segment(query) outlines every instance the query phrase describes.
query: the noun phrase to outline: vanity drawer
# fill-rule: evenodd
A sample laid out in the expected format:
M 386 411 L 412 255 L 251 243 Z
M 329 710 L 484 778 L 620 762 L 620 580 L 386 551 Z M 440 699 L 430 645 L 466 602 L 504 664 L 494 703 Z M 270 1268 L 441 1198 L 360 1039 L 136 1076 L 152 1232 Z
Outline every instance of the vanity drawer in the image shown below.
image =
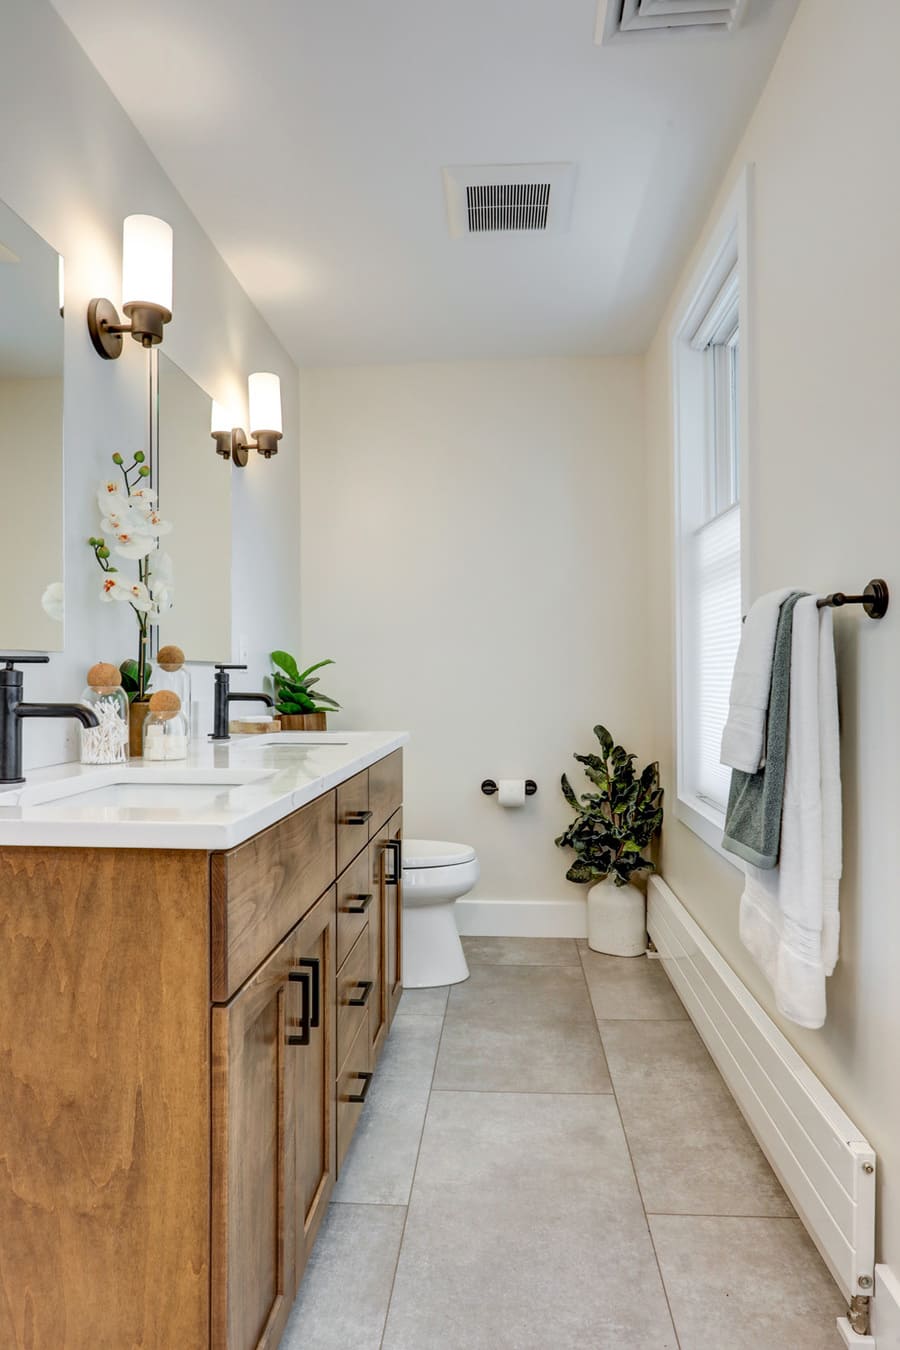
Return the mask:
M 397 750 L 385 758 L 372 765 L 368 771 L 369 777 L 369 804 L 372 814 L 369 820 L 370 837 L 374 836 L 391 816 L 401 807 L 403 793 L 402 764 L 402 750 Z
M 337 885 L 337 960 L 339 967 L 344 961 L 376 909 L 378 902 L 377 886 L 373 884 L 370 859 L 371 849 L 367 847 L 350 865 L 339 878 Z
M 337 977 L 337 1066 L 342 1067 L 362 1023 L 368 1020 L 368 1006 L 374 991 L 374 973 L 370 967 L 370 949 L 368 933 L 364 931 L 339 971 Z
M 365 1015 L 336 1083 L 337 1167 L 339 1173 L 359 1118 L 371 1083 L 370 1038 L 367 1015 Z
M 370 821 L 369 780 L 369 771 L 365 770 L 338 786 L 336 791 L 337 803 L 337 872 L 342 872 L 368 842 Z
M 212 999 L 216 1002 L 227 1001 L 335 880 L 335 793 L 328 793 L 230 851 L 210 855 L 211 910 L 211 965 Z

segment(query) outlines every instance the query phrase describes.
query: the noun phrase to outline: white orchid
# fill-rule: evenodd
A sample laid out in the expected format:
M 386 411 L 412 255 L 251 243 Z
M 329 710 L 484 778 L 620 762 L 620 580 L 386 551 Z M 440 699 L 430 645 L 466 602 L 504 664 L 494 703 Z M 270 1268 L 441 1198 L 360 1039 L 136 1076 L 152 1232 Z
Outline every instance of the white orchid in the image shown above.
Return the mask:
M 155 536 L 145 533 L 132 530 L 124 530 L 115 536 L 114 551 L 118 556 L 133 560 L 139 560 L 145 558 L 156 550 L 158 546 Z
M 64 622 L 64 586 L 62 582 L 53 582 L 48 585 L 42 594 L 41 603 L 44 610 L 50 618 L 60 623 Z
M 159 614 L 173 607 L 174 603 L 174 568 L 171 556 L 166 553 L 159 553 L 155 559 L 150 588 L 155 610 Z
M 130 583 L 118 580 L 117 574 L 109 574 L 103 580 L 101 588 L 101 599 L 108 602 L 113 600 L 130 603 L 137 609 L 144 613 L 148 613 L 153 607 L 149 591 L 143 583 Z
M 87 540 L 103 573 L 101 600 L 128 603 L 135 612 L 138 625 L 138 699 L 146 696 L 149 624 L 173 604 L 174 587 L 172 561 L 168 555 L 159 553 L 159 537 L 172 531 L 171 523 L 163 519 L 156 508 L 156 495 L 147 482 L 151 472 L 144 451 L 136 451 L 131 464 L 126 466 L 123 456 L 117 452 L 111 457 L 121 474 L 121 480 L 108 480 L 100 485 L 97 495 L 103 535 Z M 113 553 L 118 557 L 137 561 L 137 582 L 123 579 L 109 559 Z

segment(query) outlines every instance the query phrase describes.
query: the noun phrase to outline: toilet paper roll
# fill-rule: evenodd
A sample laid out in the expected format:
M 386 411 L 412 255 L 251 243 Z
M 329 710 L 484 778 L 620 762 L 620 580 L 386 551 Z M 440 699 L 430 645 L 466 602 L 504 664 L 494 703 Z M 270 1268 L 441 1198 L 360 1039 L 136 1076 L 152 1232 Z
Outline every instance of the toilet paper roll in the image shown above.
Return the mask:
M 516 780 L 500 779 L 498 785 L 498 799 L 501 806 L 511 808 L 521 807 L 526 801 L 525 780 Z

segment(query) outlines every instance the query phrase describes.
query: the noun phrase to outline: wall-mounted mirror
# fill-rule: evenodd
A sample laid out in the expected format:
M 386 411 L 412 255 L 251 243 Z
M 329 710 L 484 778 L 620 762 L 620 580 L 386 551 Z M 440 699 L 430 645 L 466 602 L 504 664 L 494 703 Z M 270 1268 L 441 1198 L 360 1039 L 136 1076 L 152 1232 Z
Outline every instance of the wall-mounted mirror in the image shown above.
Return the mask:
M 61 261 L 55 250 L 4 204 L 0 206 L 0 480 L 0 650 L 58 651 L 63 648 L 63 467 L 62 444 L 63 380 L 63 324 L 61 314 Z
M 231 466 L 216 455 L 210 432 L 211 397 L 163 353 L 159 351 L 156 390 L 155 483 L 161 512 L 174 528 L 161 541 L 162 548 L 172 558 L 174 577 L 174 607 L 162 616 L 159 626 L 159 644 L 174 643 L 183 649 L 189 661 L 228 661 L 231 649 Z

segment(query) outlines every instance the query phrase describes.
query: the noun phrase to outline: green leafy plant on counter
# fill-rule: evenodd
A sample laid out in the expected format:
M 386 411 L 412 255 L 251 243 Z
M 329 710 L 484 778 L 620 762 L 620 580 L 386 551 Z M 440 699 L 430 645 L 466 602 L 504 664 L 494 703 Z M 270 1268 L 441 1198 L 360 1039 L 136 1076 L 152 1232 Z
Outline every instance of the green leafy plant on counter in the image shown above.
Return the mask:
M 127 695 L 130 704 L 137 699 L 145 697 L 150 690 L 151 684 L 151 667 L 149 663 L 145 664 L 143 685 L 139 678 L 139 669 L 137 661 L 133 659 L 129 659 L 122 662 L 119 667 L 122 678 L 122 688 Z
M 574 755 L 596 790 L 577 796 L 565 774 L 561 778 L 563 796 L 576 813 L 574 820 L 555 841 L 558 846 L 572 848 L 577 856 L 566 873 L 568 880 L 580 883 L 594 883 L 611 877 L 617 886 L 628 885 L 636 872 L 655 870 L 654 864 L 643 852 L 660 830 L 663 818 L 663 790 L 659 786 L 659 763 L 648 764 L 638 777 L 634 768 L 635 755 L 615 743 L 607 728 L 597 725 L 593 730 L 600 744 L 600 754 Z
M 328 659 L 318 662 L 301 672 L 294 657 L 285 651 L 278 650 L 271 653 L 271 661 L 276 668 L 272 675 L 277 711 L 285 715 L 296 715 L 337 710 L 341 707 L 334 699 L 314 688 L 320 679 L 313 673 L 334 662 Z

